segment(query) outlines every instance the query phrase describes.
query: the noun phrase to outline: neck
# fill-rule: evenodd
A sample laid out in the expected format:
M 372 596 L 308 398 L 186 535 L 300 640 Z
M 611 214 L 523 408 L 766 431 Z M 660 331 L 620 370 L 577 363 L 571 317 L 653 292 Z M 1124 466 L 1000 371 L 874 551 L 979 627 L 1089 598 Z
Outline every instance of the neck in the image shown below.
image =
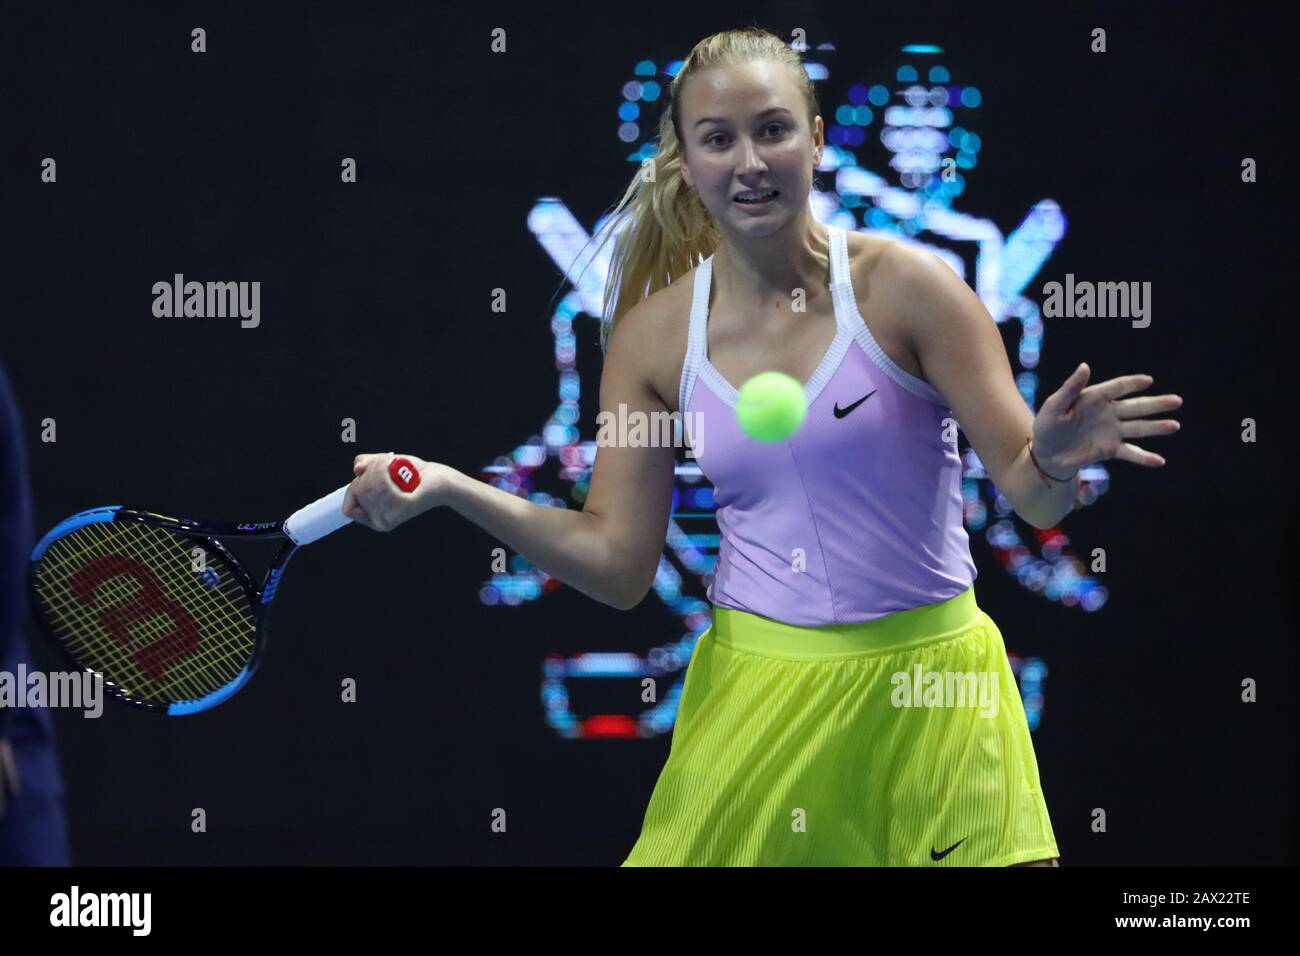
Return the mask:
M 829 234 L 827 227 L 808 216 L 802 221 L 792 222 L 788 230 L 745 242 L 724 236 L 714 258 L 713 275 L 719 291 L 740 310 L 775 308 L 790 309 L 796 288 L 805 290 L 806 300 L 811 301 L 830 285 Z

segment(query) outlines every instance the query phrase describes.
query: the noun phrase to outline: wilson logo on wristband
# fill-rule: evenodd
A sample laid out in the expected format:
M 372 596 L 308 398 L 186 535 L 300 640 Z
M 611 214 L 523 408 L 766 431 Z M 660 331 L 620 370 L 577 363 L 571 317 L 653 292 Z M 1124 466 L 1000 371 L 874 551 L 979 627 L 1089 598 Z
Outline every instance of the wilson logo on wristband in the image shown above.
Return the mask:
M 401 457 L 393 459 L 388 468 L 390 476 L 396 485 L 404 492 L 410 492 L 420 485 L 420 477 L 418 469 L 407 459 Z

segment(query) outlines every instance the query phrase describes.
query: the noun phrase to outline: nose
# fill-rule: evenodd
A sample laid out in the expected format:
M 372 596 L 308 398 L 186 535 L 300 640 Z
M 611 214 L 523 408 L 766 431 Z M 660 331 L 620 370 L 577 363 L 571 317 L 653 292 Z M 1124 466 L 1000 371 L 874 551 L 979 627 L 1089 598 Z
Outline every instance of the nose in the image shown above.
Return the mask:
M 742 142 L 739 160 L 737 166 L 737 171 L 739 175 L 752 174 L 761 174 L 766 172 L 768 168 L 762 158 L 756 143 L 752 139 L 746 138 Z

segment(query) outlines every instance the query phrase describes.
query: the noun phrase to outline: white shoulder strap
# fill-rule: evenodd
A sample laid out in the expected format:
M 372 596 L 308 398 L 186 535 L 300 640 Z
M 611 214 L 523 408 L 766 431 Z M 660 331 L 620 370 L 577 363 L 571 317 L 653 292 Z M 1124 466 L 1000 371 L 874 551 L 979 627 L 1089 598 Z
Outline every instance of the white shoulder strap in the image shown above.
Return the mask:
M 679 390 L 679 410 L 684 414 L 707 347 L 707 318 L 711 278 L 712 254 L 697 267 L 694 283 L 687 347 Z

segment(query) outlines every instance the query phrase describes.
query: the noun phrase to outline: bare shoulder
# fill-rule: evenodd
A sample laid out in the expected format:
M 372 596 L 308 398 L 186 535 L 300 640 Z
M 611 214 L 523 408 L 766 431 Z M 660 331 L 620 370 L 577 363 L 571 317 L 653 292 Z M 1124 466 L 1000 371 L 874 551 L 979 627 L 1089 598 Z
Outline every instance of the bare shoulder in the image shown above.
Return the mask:
M 678 386 L 685 359 L 695 268 L 665 288 L 653 293 L 626 313 L 619 321 L 610 340 L 609 351 L 613 351 L 615 338 L 619 339 L 619 346 L 629 364 L 670 411 L 678 410 Z
M 856 231 L 846 231 L 849 257 L 854 273 L 854 278 L 868 275 L 878 264 L 881 255 L 892 242 L 884 238 Z
M 849 233 L 849 247 L 854 285 L 900 304 L 913 300 L 918 294 L 933 293 L 953 282 L 961 281 L 939 257 L 924 249 L 900 240 L 858 233 Z
M 853 264 L 853 287 L 864 318 L 869 307 L 874 321 L 868 320 L 873 332 L 878 324 L 884 329 L 884 336 L 893 339 L 899 352 L 907 352 L 914 368 L 902 362 L 909 372 L 918 373 L 923 343 L 944 336 L 944 326 L 952 317 L 978 311 L 979 299 L 969 285 L 942 259 L 929 250 L 898 239 L 858 234 L 860 255 L 850 258 Z M 881 338 L 881 346 L 890 349 Z
M 928 311 L 923 304 L 927 297 L 921 289 L 934 280 L 930 272 L 934 265 L 948 269 L 938 258 L 898 240 L 851 231 L 848 235 L 848 249 L 852 284 L 859 311 L 877 343 L 896 364 L 912 375 L 925 379 L 919 355 L 917 315 Z

